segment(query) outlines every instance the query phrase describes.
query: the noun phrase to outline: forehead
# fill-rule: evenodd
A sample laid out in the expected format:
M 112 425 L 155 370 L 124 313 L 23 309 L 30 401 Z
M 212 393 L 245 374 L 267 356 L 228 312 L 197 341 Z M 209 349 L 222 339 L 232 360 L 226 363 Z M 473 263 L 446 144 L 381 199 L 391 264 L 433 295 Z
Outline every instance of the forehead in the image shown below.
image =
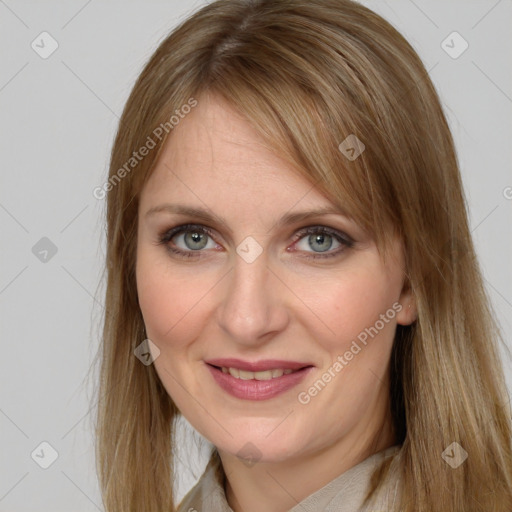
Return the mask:
M 156 203 L 179 200 L 196 206 L 207 207 L 215 211 L 234 212 L 241 218 L 254 216 L 263 217 L 266 213 L 271 217 L 296 207 L 301 209 L 334 206 L 313 184 L 297 172 L 291 165 L 268 148 L 253 127 L 226 103 L 219 98 L 203 96 L 199 99 L 198 104 L 173 130 L 167 140 L 153 172 L 142 193 L 141 205 L 152 208 Z

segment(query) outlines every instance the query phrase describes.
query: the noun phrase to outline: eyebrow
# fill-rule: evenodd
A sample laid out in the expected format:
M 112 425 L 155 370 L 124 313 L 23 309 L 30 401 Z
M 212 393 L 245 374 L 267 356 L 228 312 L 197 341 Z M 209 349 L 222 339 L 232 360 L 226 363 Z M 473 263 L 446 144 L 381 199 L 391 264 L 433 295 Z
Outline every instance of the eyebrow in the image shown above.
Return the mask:
M 195 217 L 209 223 L 216 223 L 223 226 L 229 233 L 231 231 L 226 220 L 221 216 L 219 216 L 204 208 L 199 208 L 178 204 L 172 204 L 168 203 L 153 207 L 145 213 L 146 217 L 162 212 L 172 213 L 187 216 Z M 327 206 L 322 208 L 311 210 L 289 213 L 283 216 L 276 224 L 277 228 L 287 225 L 307 220 L 311 218 L 323 216 L 324 215 L 333 214 L 344 217 L 345 219 L 350 220 L 350 218 L 345 212 L 338 208 L 330 206 Z

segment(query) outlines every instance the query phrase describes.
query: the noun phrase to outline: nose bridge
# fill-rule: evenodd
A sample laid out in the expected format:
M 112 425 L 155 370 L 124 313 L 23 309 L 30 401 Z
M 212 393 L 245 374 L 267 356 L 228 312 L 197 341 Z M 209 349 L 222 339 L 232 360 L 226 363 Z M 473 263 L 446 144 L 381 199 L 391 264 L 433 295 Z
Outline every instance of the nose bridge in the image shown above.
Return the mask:
M 246 261 L 242 256 L 237 255 L 230 276 L 225 285 L 225 294 L 221 304 L 218 309 L 218 321 L 222 329 L 226 331 L 235 341 L 249 345 L 260 343 L 265 334 L 282 329 L 286 323 L 287 317 L 284 307 L 279 298 L 278 284 L 274 280 L 265 255 L 261 255 L 251 262 Z

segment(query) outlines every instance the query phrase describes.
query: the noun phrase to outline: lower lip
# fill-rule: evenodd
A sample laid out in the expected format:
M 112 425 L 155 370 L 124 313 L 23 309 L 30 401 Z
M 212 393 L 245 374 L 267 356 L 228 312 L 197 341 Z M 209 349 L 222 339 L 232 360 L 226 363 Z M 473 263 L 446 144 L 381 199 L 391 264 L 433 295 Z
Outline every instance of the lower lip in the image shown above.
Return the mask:
M 223 373 L 221 369 L 208 364 L 205 364 L 217 383 L 224 391 L 237 398 L 256 401 L 264 400 L 272 398 L 292 388 L 301 382 L 313 367 L 307 367 L 279 377 L 268 380 L 254 380 L 256 379 L 246 380 L 238 379 L 227 373 Z

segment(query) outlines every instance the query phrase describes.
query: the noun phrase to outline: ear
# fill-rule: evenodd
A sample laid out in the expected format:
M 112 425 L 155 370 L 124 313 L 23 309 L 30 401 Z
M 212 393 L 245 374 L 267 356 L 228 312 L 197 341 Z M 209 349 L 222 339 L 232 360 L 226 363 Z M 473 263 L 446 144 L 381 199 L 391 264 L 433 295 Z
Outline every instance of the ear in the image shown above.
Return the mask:
M 403 325 L 409 325 L 413 323 L 417 318 L 417 307 L 414 295 L 409 284 L 408 280 L 406 279 L 403 286 L 398 302 L 402 305 L 402 309 L 396 314 L 397 323 Z

